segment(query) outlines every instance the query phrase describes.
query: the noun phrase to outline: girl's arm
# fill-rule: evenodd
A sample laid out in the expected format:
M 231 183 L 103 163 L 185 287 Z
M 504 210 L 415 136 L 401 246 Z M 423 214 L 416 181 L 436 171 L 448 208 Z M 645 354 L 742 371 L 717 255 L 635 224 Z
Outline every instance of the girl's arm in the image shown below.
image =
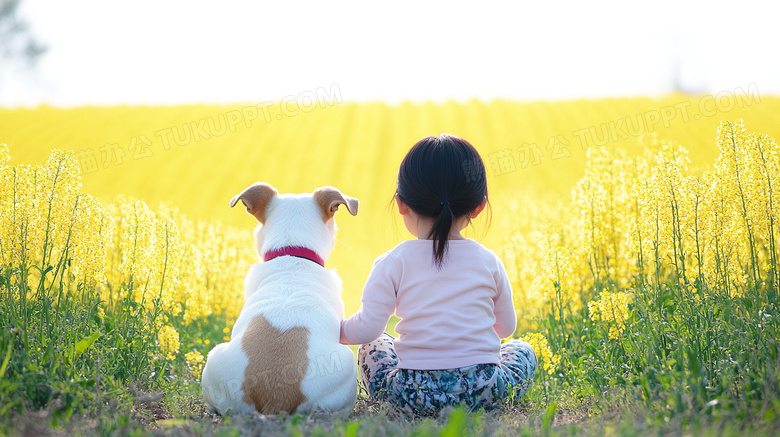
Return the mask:
M 512 297 L 512 289 L 505 269 L 500 259 L 496 258 L 498 265 L 498 273 L 496 278 L 497 292 L 494 298 L 494 313 L 496 320 L 494 328 L 498 336 L 503 339 L 512 335 L 516 329 L 517 319 Z
M 378 338 L 384 331 L 391 315 L 395 312 L 396 304 L 396 293 L 399 275 L 393 264 L 385 255 L 375 261 L 364 288 L 361 300 L 361 308 L 352 316 L 341 322 L 340 337 L 340 344 L 366 344 Z

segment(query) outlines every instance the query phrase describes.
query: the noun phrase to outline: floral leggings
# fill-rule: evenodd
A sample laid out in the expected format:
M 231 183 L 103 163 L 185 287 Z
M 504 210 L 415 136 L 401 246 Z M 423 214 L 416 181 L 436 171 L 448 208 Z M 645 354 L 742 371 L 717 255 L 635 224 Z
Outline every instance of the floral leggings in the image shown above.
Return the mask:
M 500 354 L 500 365 L 490 364 L 479 364 L 450 370 L 421 370 L 399 369 L 394 346 L 394 338 L 385 332 L 377 340 L 361 346 L 358 351 L 358 363 L 361 377 L 370 397 L 391 402 L 405 410 L 420 414 L 434 414 L 446 406 L 463 403 L 470 409 L 477 409 L 481 407 L 488 409 L 519 400 L 531 386 L 537 365 L 537 356 L 529 344 L 520 340 L 511 340 L 501 345 Z

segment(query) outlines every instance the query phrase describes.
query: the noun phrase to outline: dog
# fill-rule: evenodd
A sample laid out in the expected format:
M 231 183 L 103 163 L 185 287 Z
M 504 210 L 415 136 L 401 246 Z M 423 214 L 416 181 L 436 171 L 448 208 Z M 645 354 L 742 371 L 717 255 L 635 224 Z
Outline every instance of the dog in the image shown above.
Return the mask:
M 254 183 L 230 200 L 230 208 L 242 202 L 259 223 L 254 232 L 258 254 L 264 262 L 252 265 L 245 279 L 246 301 L 233 328 L 230 341 L 216 346 L 208 355 L 201 382 L 204 400 L 219 414 L 252 414 L 256 412 L 266 415 L 301 412 L 329 411 L 347 414 L 354 408 L 357 394 L 357 375 L 353 353 L 350 348 L 339 343 L 340 323 L 344 318 L 344 305 L 340 295 L 342 283 L 335 271 L 324 269 L 324 261 L 334 249 L 336 229 L 334 215 L 342 204 L 354 216 L 358 211 L 359 201 L 332 187 L 320 187 L 312 193 L 279 195 L 278 191 L 267 183 Z

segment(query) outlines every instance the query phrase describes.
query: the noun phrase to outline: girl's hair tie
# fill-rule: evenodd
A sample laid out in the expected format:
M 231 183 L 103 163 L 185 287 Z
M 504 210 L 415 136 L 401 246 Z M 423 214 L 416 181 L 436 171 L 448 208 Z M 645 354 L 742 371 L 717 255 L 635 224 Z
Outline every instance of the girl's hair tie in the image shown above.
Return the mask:
M 445 199 L 440 202 L 441 207 L 442 206 L 450 206 L 450 202 L 447 200 Z

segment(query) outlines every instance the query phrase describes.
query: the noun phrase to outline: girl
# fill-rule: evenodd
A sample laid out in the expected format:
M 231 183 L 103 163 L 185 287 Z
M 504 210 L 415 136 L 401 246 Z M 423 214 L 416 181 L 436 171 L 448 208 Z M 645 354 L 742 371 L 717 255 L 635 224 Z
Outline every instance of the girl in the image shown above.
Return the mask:
M 504 399 L 519 399 L 531 384 L 537 365 L 537 355 L 525 341 L 512 340 L 502 344 L 500 339 L 510 336 L 515 331 L 516 319 L 510 284 L 502 263 L 495 253 L 473 240 L 461 237 L 461 230 L 483 211 L 487 203 L 487 189 L 484 164 L 475 148 L 466 140 L 446 134 L 436 137 L 426 137 L 413 146 L 400 164 L 395 200 L 407 230 L 418 239 L 405 241 L 376 259 L 365 285 L 359 311 L 341 324 L 340 341 L 344 344 L 359 344 L 358 363 L 362 379 L 370 397 L 389 401 L 419 414 L 431 414 L 450 404 L 464 403 L 471 409 L 498 406 Z M 400 320 L 395 328 L 399 335 L 397 339 L 382 331 L 394 311 Z

